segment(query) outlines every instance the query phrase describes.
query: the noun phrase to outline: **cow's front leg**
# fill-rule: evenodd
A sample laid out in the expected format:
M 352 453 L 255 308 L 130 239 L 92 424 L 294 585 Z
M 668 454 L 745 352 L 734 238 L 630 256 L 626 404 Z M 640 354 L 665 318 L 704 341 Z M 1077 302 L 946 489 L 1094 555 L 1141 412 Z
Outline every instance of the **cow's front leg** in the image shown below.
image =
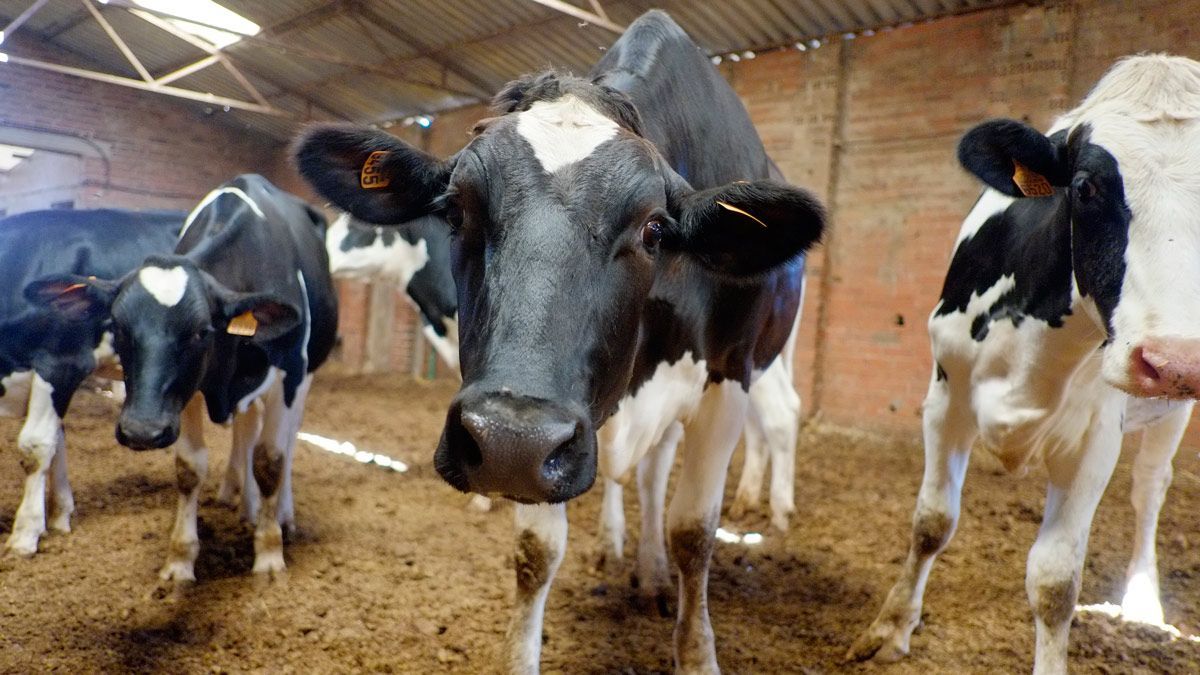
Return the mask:
M 176 514 L 168 546 L 167 560 L 160 572 L 161 579 L 179 583 L 195 581 L 194 566 L 199 550 L 197 526 L 198 496 L 207 472 L 208 452 L 203 435 L 204 411 L 203 395 L 197 393 L 184 408 L 180 421 L 180 437 L 174 446 L 177 487 L 179 493 Z
M 1093 416 L 1093 423 L 1080 451 L 1051 455 L 1046 461 L 1049 479 L 1044 516 L 1038 536 L 1029 554 L 1026 575 L 1026 591 L 1034 614 L 1036 630 L 1035 675 L 1062 674 L 1067 672 L 1068 641 L 1071 622 L 1078 597 L 1092 518 L 1113 471 L 1120 451 L 1122 435 L 1119 425 L 1120 411 L 1114 403 Z
M 281 372 L 264 398 L 263 429 L 260 440 L 254 449 L 253 472 L 261 497 L 254 540 L 255 550 L 254 573 L 276 576 L 285 570 L 281 508 L 281 497 L 289 488 L 291 461 L 312 378 L 309 374 L 297 389 L 290 407 L 285 404 L 282 384 L 284 377 Z M 286 507 L 291 510 L 289 492 Z
M 54 387 L 35 373 L 31 382 L 26 417 L 18 438 L 18 448 L 21 455 L 20 462 L 26 474 L 23 497 L 15 517 L 12 531 L 6 542 L 6 549 L 14 555 L 30 556 L 36 553 L 40 537 L 46 531 L 46 495 L 47 477 L 56 455 L 66 452 L 61 419 L 54 406 L 52 398 Z
M 518 504 L 515 509 L 516 550 L 515 555 L 516 591 L 514 611 L 506 637 L 505 647 L 508 672 L 515 674 L 530 674 L 539 672 L 544 610 L 551 584 L 562 560 L 566 548 L 567 526 L 565 504 L 542 504 L 532 505 Z
M 671 591 L 671 582 L 664 535 L 664 510 L 668 478 L 673 464 L 677 446 L 683 434 L 683 425 L 676 420 L 667 428 L 658 444 L 639 462 L 637 470 L 638 491 L 641 515 L 641 526 L 637 557 L 636 579 L 639 594 L 654 603 L 661 615 L 669 616 L 667 600 Z
M 65 435 L 60 427 L 57 443 L 57 449 L 53 456 L 49 475 L 50 479 L 50 507 L 48 525 L 50 529 L 62 533 L 69 533 L 71 529 L 70 520 L 75 508 L 73 494 L 69 481 L 67 455 L 65 443 Z
M 259 500 L 257 485 L 253 479 L 253 449 L 261 436 L 262 428 L 262 400 L 255 400 L 248 405 L 246 409 L 235 414 L 232 426 L 230 458 L 218 494 L 218 501 L 230 507 L 240 506 L 241 517 L 247 522 L 254 523 L 257 515 Z
M 677 619 L 674 634 L 674 651 L 676 670 L 683 673 L 719 673 L 714 638 L 707 606 L 707 583 L 709 566 L 729 462 L 744 424 L 749 397 L 737 381 L 727 381 L 707 387 L 695 418 L 687 428 L 683 462 L 676 490 L 669 509 L 669 542 L 671 553 L 679 572 L 679 586 Z
M 920 621 L 925 587 L 936 556 L 948 545 L 955 531 L 960 513 L 961 493 L 976 428 L 965 403 L 952 400 L 947 380 L 934 378 L 924 408 L 924 431 L 925 461 L 924 476 L 913 516 L 910 548 L 900 577 L 892 587 L 876 620 L 855 640 L 846 657 L 857 661 L 872 658 L 885 662 L 898 660 L 909 652 L 911 635 Z
M 1127 571 L 1126 586 L 1122 601 L 1122 614 L 1126 619 L 1157 624 L 1162 624 L 1164 620 L 1160 596 L 1155 544 L 1159 516 L 1172 476 L 1172 461 L 1191 416 L 1193 404 L 1189 402 L 1143 430 L 1140 448 L 1134 463 L 1131 499 L 1136 515 L 1136 525 L 1132 558 Z

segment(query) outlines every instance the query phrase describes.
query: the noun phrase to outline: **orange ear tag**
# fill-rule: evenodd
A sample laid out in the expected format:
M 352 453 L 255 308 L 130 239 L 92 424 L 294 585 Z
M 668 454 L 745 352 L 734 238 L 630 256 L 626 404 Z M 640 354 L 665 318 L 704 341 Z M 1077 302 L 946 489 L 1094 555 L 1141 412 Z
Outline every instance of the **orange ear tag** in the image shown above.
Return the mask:
M 1013 163 L 1015 168 L 1012 180 L 1026 197 L 1048 197 L 1054 194 L 1053 187 L 1045 177 L 1031 170 L 1014 160 Z
M 245 337 L 250 337 L 255 335 L 257 331 L 258 323 L 252 312 L 248 310 L 242 314 L 235 317 L 229 322 L 227 329 L 227 333 Z
M 716 204 L 732 212 L 740 214 L 753 220 L 765 228 L 768 226 L 765 223 L 753 215 L 744 210 L 727 203 L 723 201 L 717 200 Z
M 381 173 L 379 165 L 383 158 L 388 154 L 387 151 L 373 151 L 365 160 L 360 173 L 360 186 L 364 189 L 378 189 L 387 187 L 390 183 L 390 179 Z

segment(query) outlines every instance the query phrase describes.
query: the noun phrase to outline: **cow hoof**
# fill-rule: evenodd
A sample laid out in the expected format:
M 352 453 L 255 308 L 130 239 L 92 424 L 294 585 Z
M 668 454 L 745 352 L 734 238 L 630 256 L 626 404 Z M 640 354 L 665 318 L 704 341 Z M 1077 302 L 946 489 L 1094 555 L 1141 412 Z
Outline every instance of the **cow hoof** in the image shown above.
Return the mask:
M 37 553 L 38 538 L 17 537 L 14 534 L 5 545 L 5 552 L 7 556 L 27 559 L 32 557 Z
M 493 503 L 491 499 L 485 496 L 477 494 L 473 494 L 467 505 L 467 511 L 482 513 L 490 512 L 493 507 Z
M 739 495 L 733 501 L 728 510 L 728 518 L 735 520 L 740 520 L 746 517 L 750 512 L 754 510 L 754 502 Z
M 52 516 L 48 523 L 49 529 L 59 533 L 66 534 L 71 532 L 70 518 L 72 514 L 69 512 L 64 512 Z
M 257 554 L 255 560 L 253 567 L 253 573 L 269 579 L 274 580 L 282 577 L 286 569 L 282 550 L 275 551 L 264 551 Z
M 167 562 L 160 571 L 159 576 L 162 581 L 167 582 L 172 582 L 177 585 L 195 583 L 194 563 L 190 561 L 180 560 L 176 560 Z
M 771 526 L 781 533 L 787 533 L 790 525 L 790 513 L 780 513 L 778 514 L 774 514 L 771 519 Z
M 863 661 L 872 660 L 882 663 L 890 663 L 898 661 L 908 654 L 907 640 L 900 641 L 894 635 L 894 631 L 883 631 L 874 626 L 856 640 L 848 651 L 845 657 L 847 661 Z

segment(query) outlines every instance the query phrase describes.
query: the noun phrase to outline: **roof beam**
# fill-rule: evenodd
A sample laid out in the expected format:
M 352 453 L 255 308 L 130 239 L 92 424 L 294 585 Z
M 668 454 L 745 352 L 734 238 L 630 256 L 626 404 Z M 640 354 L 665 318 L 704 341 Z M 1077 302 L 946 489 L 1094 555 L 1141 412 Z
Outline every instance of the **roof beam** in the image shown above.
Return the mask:
M 35 0 L 32 4 L 23 11 L 6 26 L 0 32 L 0 43 L 2 43 L 18 29 L 42 7 L 49 0 Z
M 165 85 L 161 85 L 132 78 L 52 63 L 36 59 L 32 59 L 8 54 L 8 63 L 126 87 L 206 103 L 282 117 L 293 117 L 290 113 L 276 108 L 207 93 Z
M 561 0 L 529 0 L 535 3 L 582 20 L 620 35 L 624 33 L 625 27 L 615 23 L 600 14 L 582 9 Z
M 486 98 L 494 93 L 492 85 L 452 60 L 434 54 L 436 48 L 425 40 L 398 25 L 390 19 L 381 15 L 373 8 L 365 4 L 356 4 L 353 10 L 380 30 L 412 47 L 422 56 L 436 63 L 445 70 L 478 89 L 478 94 Z
M 193 73 L 208 67 L 219 61 L 215 55 L 210 55 L 199 60 L 160 76 L 154 79 L 155 84 L 164 85 L 187 76 Z
M 107 20 L 103 16 L 99 10 L 92 4 L 91 0 L 81 0 L 82 4 L 90 13 L 116 46 L 146 83 L 151 83 L 155 80 L 136 56 Z

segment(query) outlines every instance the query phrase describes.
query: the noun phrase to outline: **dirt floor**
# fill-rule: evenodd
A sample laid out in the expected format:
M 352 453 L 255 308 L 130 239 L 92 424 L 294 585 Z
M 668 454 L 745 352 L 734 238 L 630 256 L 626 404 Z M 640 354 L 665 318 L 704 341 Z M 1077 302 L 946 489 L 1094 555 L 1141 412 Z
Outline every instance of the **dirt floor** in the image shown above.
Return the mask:
M 251 577 L 252 530 L 211 498 L 227 457 L 228 433 L 211 433 L 212 459 L 202 514 L 198 584 L 181 592 L 160 588 L 157 582 L 175 502 L 172 461 L 167 452 L 133 453 L 113 441 L 114 403 L 93 393 L 80 393 L 67 422 L 71 475 L 78 506 L 72 535 L 48 535 L 35 559 L 0 561 L 0 672 L 493 672 L 512 594 L 510 506 L 485 515 L 465 510 L 467 499 L 439 481 L 429 464 L 452 385 L 412 383 L 392 377 L 356 378 L 330 370 L 318 375 L 303 428 L 409 461 L 412 470 L 400 475 L 300 444 L 295 465 L 296 535 L 287 548 L 288 575 L 283 582 L 264 583 Z M 798 514 L 787 537 L 768 530 L 765 515 L 724 523 L 729 530 L 765 532 L 762 545 L 718 544 L 710 585 L 719 659 L 727 673 L 991 673 L 1028 671 L 1032 657 L 1032 625 L 1023 587 L 1023 564 L 1041 516 L 1043 482 L 1036 473 L 1023 479 L 1003 475 L 979 454 L 967 482 L 960 535 L 937 565 L 928 592 L 925 622 L 906 661 L 890 666 L 843 664 L 840 659 L 857 632 L 869 623 L 898 571 L 922 466 L 916 442 L 807 430 L 801 441 L 797 486 Z M 571 505 L 572 541 L 548 605 L 543 665 L 545 673 L 669 672 L 671 621 L 634 605 L 628 581 L 631 562 L 602 573 L 593 572 L 590 558 L 600 498 L 596 490 Z M 1200 629 L 1200 533 L 1196 525 L 1200 494 L 1200 462 L 1194 449 L 1181 451 L 1159 538 L 1167 619 L 1189 636 Z M 1078 673 L 1200 672 L 1200 644 L 1096 615 L 1076 617 L 1070 663 Z M 1096 520 L 1081 602 L 1118 601 L 1132 531 L 1128 463 L 1125 457 Z M 0 419 L 0 536 L 7 536 L 20 495 L 22 474 L 14 448 L 18 422 Z M 635 505 L 629 502 L 629 523 L 636 524 Z

